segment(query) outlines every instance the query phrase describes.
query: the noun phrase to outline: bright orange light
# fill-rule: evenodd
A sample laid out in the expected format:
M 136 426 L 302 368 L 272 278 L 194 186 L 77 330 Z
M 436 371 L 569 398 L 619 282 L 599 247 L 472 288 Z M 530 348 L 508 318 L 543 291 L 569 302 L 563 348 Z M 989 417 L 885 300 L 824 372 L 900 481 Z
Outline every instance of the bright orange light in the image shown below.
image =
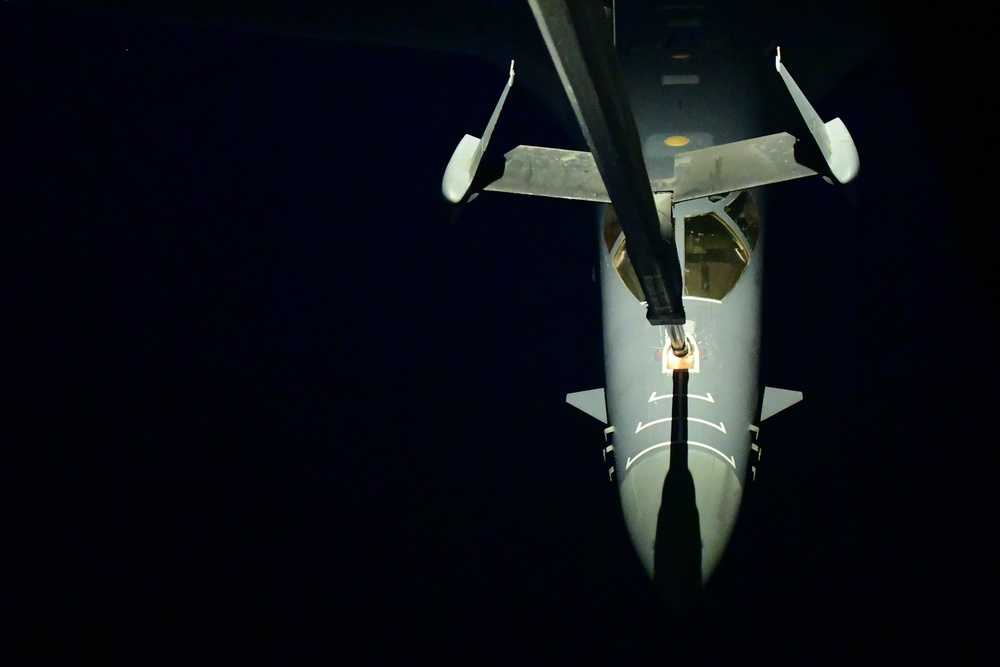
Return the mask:
M 692 348 L 689 343 L 688 352 L 684 357 L 678 357 L 669 348 L 666 350 L 665 367 L 671 370 L 691 370 L 695 368 L 695 359 Z
M 681 147 L 687 145 L 690 141 L 687 137 L 679 135 L 672 135 L 674 136 L 667 137 L 664 141 L 665 145 L 672 147 Z

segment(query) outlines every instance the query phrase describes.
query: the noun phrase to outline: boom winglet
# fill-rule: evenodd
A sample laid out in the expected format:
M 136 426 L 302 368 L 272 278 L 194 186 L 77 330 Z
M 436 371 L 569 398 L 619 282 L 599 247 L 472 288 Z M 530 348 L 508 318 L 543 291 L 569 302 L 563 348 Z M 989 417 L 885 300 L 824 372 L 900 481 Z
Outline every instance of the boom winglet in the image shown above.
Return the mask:
M 838 117 L 824 123 L 782 63 L 781 58 L 780 47 L 778 47 L 775 59 L 775 66 L 805 121 L 832 173 L 840 183 L 847 183 L 857 175 L 860 165 L 857 149 L 850 134 L 842 120 Z
M 480 165 L 484 153 L 495 127 L 502 108 L 514 81 L 514 60 L 510 66 L 509 77 L 481 139 L 468 134 L 464 135 L 452 155 L 446 168 L 442 182 L 442 192 L 449 201 L 456 203 L 463 201 L 468 194 Z
M 473 186 L 481 190 L 609 203 L 611 199 L 592 153 L 535 146 L 519 145 L 505 154 L 502 172 L 487 178 L 479 173 L 483 156 L 512 83 L 514 73 L 512 60 L 510 75 L 482 138 L 464 135 L 447 165 L 442 184 L 443 195 L 451 202 L 458 203 L 471 199 Z M 801 162 L 796 149 L 799 139 L 785 132 L 693 150 L 675 155 L 673 173 L 669 178 L 652 180 L 650 186 L 654 193 L 671 192 L 673 202 L 678 202 L 816 175 L 821 168 L 817 161 Z M 852 180 L 859 171 L 860 163 L 857 149 L 844 123 L 838 117 L 824 123 L 781 62 L 779 49 L 776 58 L 776 67 L 806 123 L 831 173 L 842 183 Z

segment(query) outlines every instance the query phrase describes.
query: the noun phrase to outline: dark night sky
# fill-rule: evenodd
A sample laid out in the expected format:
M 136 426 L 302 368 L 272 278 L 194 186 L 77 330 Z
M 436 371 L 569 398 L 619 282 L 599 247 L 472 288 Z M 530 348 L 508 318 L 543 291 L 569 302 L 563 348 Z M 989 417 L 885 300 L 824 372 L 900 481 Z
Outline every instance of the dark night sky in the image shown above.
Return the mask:
M 0 208 L 4 308 L 12 337 L 2 383 L 8 415 L 2 435 L 17 489 L 13 604 L 35 658 L 57 647 L 107 664 L 174 649 L 284 660 L 309 656 L 594 659 L 642 664 L 687 658 L 801 662 L 821 659 L 982 656 L 995 582 L 988 544 L 996 528 L 992 456 L 996 360 L 985 325 L 997 302 L 988 292 L 994 206 L 973 206 L 992 195 L 977 129 L 990 126 L 978 89 L 955 89 L 947 77 L 971 70 L 986 42 L 964 33 L 885 5 L 892 24 L 875 56 L 816 105 L 822 116 L 844 118 L 862 154 L 862 174 L 844 193 L 817 179 L 772 187 L 769 208 L 762 381 L 804 391 L 807 401 L 763 425 L 764 455 L 728 552 L 693 617 L 677 622 L 661 607 L 634 556 L 601 457 L 601 426 L 563 404 L 564 394 L 603 383 L 591 207 L 583 204 L 484 194 L 449 228 L 440 175 L 459 137 L 483 130 L 505 74 L 465 57 L 138 21 L 7 3 L 0 7 Z M 569 139 L 534 99 L 518 91 L 509 99 L 497 142 L 560 145 Z M 928 35 L 947 40 L 935 58 L 924 53 Z

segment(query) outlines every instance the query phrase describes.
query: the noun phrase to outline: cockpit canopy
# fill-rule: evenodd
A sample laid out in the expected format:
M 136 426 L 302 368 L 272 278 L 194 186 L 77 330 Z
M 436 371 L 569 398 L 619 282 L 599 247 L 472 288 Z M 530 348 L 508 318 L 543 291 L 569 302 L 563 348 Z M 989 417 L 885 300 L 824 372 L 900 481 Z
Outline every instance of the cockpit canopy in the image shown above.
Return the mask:
M 683 233 L 684 244 L 681 259 L 684 270 L 684 295 L 721 301 L 731 291 L 745 271 L 760 234 L 760 222 L 756 204 L 748 191 L 727 194 L 719 195 L 692 202 L 701 212 L 687 215 L 675 221 L 677 238 Z M 612 263 L 625 285 L 638 300 L 645 301 L 639 281 L 628 257 L 625 239 L 613 207 L 609 206 L 605 217 L 604 238 Z

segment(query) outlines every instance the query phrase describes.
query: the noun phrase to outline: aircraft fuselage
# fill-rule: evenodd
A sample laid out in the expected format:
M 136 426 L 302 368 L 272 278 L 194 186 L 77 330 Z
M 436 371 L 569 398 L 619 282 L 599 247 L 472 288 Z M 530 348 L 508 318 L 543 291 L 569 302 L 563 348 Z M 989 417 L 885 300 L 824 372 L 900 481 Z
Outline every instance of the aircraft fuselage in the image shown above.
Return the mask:
M 599 218 L 608 436 L 625 520 L 641 563 L 658 586 L 669 588 L 707 581 L 716 568 L 733 531 L 743 495 L 757 409 L 763 238 L 759 192 L 742 191 L 676 203 L 673 207 L 674 239 L 682 266 L 687 337 L 694 347 L 694 367 L 688 372 L 687 443 L 671 443 L 674 392 L 670 345 L 663 326 L 650 326 L 640 292 L 630 288 L 624 236 L 616 232 L 613 210 L 603 206 Z M 688 6 L 673 11 L 657 6 L 618 15 L 616 29 L 620 58 L 651 179 L 671 178 L 676 154 L 755 136 L 757 132 L 754 82 L 741 65 L 743 56 L 723 32 L 713 29 L 712 22 L 727 28 L 725 16 Z M 657 198 L 661 215 L 670 210 L 669 203 Z M 677 469 L 685 460 L 687 471 Z

